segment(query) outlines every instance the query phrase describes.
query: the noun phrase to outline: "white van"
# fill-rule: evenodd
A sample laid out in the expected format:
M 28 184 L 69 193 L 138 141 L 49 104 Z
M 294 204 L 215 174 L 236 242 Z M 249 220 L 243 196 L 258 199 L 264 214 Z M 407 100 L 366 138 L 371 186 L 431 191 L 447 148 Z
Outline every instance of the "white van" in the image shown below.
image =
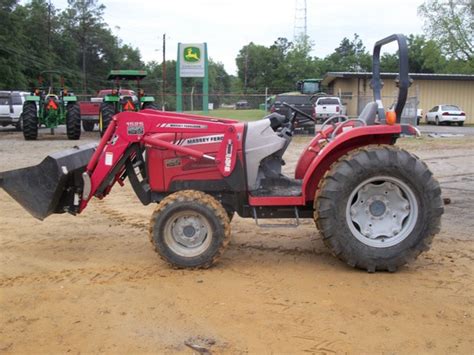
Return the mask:
M 28 92 L 14 91 L 0 91 L 0 126 L 6 126 L 11 125 L 15 126 L 17 130 L 21 130 L 21 122 L 20 118 L 23 108 L 23 104 L 25 101 L 25 97 L 30 94 Z

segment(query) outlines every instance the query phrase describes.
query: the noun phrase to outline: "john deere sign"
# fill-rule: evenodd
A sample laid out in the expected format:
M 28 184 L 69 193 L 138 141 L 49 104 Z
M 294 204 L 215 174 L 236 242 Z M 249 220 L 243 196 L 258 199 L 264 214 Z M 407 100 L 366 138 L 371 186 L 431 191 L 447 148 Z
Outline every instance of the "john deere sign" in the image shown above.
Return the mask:
M 178 52 L 179 56 L 180 77 L 205 77 L 205 61 L 206 57 L 205 53 L 206 47 L 204 43 L 194 44 L 186 44 L 180 43 Z
M 202 109 L 204 112 L 208 112 L 208 66 L 207 43 L 178 43 L 178 54 L 176 70 L 176 81 L 177 103 L 177 112 L 183 112 L 183 97 L 182 78 L 202 78 Z M 188 107 L 186 100 L 186 106 Z
M 190 62 L 192 63 L 201 61 L 200 60 L 201 56 L 201 52 L 200 48 L 190 46 L 192 47 L 185 47 L 184 50 L 184 59 L 186 62 Z

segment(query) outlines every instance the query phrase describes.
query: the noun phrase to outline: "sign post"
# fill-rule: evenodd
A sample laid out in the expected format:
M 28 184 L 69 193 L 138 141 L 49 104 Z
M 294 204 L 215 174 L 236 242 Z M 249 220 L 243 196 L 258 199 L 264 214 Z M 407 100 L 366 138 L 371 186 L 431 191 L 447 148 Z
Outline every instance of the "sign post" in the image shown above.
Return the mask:
M 202 85 L 202 108 L 205 113 L 208 113 L 208 62 L 207 43 L 193 43 L 189 44 L 183 43 L 178 43 L 178 54 L 176 70 L 176 92 L 177 96 L 176 103 L 177 112 L 183 112 L 182 82 L 182 78 L 190 77 L 193 78 L 203 78 Z

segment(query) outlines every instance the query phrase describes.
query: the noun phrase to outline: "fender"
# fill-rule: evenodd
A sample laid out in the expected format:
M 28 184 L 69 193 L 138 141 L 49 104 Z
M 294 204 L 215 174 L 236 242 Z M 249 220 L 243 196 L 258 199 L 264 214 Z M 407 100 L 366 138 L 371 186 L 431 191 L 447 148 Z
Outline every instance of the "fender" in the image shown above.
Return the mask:
M 314 197 L 320 181 L 326 172 L 330 169 L 331 165 L 341 157 L 350 151 L 364 146 L 376 144 L 388 144 L 393 145 L 402 131 L 402 126 L 398 125 L 388 126 L 390 125 L 373 125 L 353 128 L 337 135 L 335 139 L 330 142 L 322 148 L 317 147 L 317 141 L 318 135 L 310 144 L 302 155 L 311 154 L 316 154 L 309 164 L 303 177 L 302 192 L 306 203 L 314 200 Z M 301 171 L 304 167 L 299 165 L 305 164 L 303 158 L 298 164 L 297 171 Z M 316 147 L 312 144 L 316 142 Z

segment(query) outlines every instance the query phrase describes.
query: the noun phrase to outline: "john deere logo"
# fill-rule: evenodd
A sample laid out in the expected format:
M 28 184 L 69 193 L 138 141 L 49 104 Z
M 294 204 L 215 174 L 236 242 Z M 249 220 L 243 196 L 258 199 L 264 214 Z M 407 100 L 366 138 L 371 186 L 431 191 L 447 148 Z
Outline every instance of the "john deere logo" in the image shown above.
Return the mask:
M 201 57 L 200 48 L 194 47 L 188 47 L 184 48 L 184 57 L 185 61 L 190 62 L 197 62 L 199 61 Z

